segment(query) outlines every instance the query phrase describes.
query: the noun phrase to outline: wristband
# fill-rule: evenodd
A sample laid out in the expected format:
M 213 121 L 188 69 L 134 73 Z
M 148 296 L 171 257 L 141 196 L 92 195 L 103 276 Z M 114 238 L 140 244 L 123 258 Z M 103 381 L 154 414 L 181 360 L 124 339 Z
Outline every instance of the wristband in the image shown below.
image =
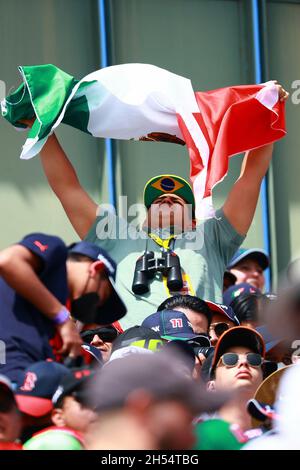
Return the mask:
M 53 319 L 54 324 L 56 325 L 60 325 L 66 322 L 70 317 L 70 313 L 67 308 L 63 306 Z

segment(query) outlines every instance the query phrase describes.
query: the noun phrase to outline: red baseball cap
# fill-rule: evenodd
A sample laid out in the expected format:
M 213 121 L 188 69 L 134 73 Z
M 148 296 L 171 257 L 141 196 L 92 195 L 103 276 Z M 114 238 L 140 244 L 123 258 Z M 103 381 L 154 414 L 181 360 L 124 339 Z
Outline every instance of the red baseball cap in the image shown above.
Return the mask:
M 225 331 L 219 338 L 215 348 L 214 354 L 210 371 L 211 378 L 218 362 L 221 357 L 230 347 L 235 346 L 244 346 L 248 347 L 255 352 L 259 354 L 264 358 L 266 352 L 265 348 L 265 344 L 262 336 L 255 330 L 251 328 L 244 326 L 237 326 Z
M 71 373 L 67 367 L 53 361 L 41 361 L 33 364 L 24 371 L 24 376 L 22 385 L 15 391 L 15 397 L 19 410 L 24 413 L 34 417 L 40 417 L 46 415 L 53 409 L 52 397 L 61 381 L 64 376 Z

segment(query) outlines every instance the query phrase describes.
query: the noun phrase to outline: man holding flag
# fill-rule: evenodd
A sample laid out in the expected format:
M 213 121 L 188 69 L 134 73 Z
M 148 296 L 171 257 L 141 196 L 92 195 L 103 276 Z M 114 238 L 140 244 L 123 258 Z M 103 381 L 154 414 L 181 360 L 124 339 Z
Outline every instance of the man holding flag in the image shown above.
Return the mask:
M 39 151 L 44 169 L 50 185 L 61 202 L 73 226 L 81 238 L 100 245 L 113 255 L 118 264 L 116 284 L 129 311 L 122 323 L 123 328 L 139 323 L 148 315 L 156 311 L 156 307 L 169 295 L 173 295 L 174 291 L 187 293 L 218 302 L 222 299 L 223 274 L 226 266 L 243 240 L 251 224 L 257 204 L 261 183 L 266 173 L 272 156 L 273 142 L 285 135 L 283 102 L 289 95 L 277 82 L 269 82 L 264 85 L 244 86 L 190 94 L 189 85 L 184 79 L 168 72 L 168 90 L 162 86 L 160 93 L 156 90 L 147 93 L 148 102 L 144 100 L 145 90 L 140 90 L 124 80 L 128 93 L 108 95 L 107 88 L 119 83 L 118 71 L 125 66 L 115 66 L 98 72 L 114 72 L 110 83 L 105 76 L 101 83 L 104 88 L 99 91 L 96 72 L 76 84 L 68 97 L 62 100 L 59 111 L 49 121 L 50 95 L 44 94 L 44 109 L 36 100 L 38 86 L 32 94 L 34 72 L 22 69 L 23 78 L 27 88 L 36 119 L 22 153 L 23 158 L 29 158 Z M 186 181 L 175 175 L 160 175 L 150 180 L 145 187 L 144 200 L 148 211 L 143 227 L 147 237 L 135 239 L 126 236 L 129 227 L 116 218 L 119 230 L 117 239 L 108 238 L 100 216 L 96 218 L 99 208 L 81 186 L 74 170 L 53 132 L 61 121 L 80 128 L 97 136 L 120 138 L 138 137 L 142 140 L 169 140 L 187 145 L 190 156 L 193 191 Z M 228 170 L 228 157 L 250 148 L 244 158 L 240 176 L 233 186 L 223 206 L 214 215 L 197 225 L 195 216 L 212 215 L 211 194 L 213 186 L 223 178 Z M 161 264 L 153 260 L 161 250 L 164 263 L 169 253 L 169 260 L 176 271 L 175 259 L 179 258 L 178 265 L 182 283 L 172 284 L 169 277 L 170 269 L 155 269 Z M 6 101 L 2 106 L 2 114 L 16 126 L 20 120 L 27 125 L 30 112 L 22 115 Z M 181 220 L 185 234 L 196 233 L 200 244 L 194 249 L 188 244 L 186 236 L 176 237 L 176 220 Z M 77 125 L 83 98 L 90 98 L 88 126 Z M 119 118 L 118 110 L 128 112 L 128 106 L 134 110 L 125 122 L 127 127 L 111 129 L 113 117 Z M 141 294 L 133 291 L 132 280 L 138 272 L 144 274 L 148 284 Z M 169 121 L 162 126 L 159 111 L 153 107 L 159 101 L 169 112 Z M 107 110 L 107 120 L 92 118 L 92 111 L 98 102 L 100 114 Z M 137 261 L 144 253 L 151 253 L 146 267 Z M 120 103 L 122 97 L 122 106 L 118 108 L 107 107 L 107 101 L 112 105 L 117 98 Z M 131 68 L 143 64 L 126 64 Z M 181 92 L 181 100 L 178 99 L 178 86 Z M 192 211 L 185 211 L 188 203 Z

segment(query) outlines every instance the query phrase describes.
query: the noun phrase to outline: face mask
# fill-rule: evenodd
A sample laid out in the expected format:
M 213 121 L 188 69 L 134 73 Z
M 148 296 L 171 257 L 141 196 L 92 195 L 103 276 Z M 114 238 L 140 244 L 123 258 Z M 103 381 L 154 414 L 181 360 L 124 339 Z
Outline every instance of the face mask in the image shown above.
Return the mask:
M 73 317 L 77 320 L 81 321 L 83 323 L 97 323 L 96 319 L 99 315 L 98 313 L 100 301 L 100 296 L 95 292 L 84 294 L 80 296 L 80 297 L 72 301 L 71 306 L 71 313 Z
M 126 313 L 126 307 L 114 290 L 108 300 L 101 306 L 101 300 L 98 294 L 96 292 L 84 294 L 71 302 L 71 313 L 74 318 L 85 324 L 90 323 L 95 323 L 104 325 L 113 323 L 123 317 Z

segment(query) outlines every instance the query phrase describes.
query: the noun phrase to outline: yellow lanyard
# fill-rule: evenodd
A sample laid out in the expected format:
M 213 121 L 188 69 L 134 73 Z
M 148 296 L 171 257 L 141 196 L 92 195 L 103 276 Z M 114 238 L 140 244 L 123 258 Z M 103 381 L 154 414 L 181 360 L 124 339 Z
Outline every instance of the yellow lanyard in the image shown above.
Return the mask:
M 152 233 L 148 233 L 148 235 L 152 240 L 153 238 L 154 242 L 166 250 L 169 250 L 169 247 L 171 240 L 175 239 L 175 235 L 172 235 L 168 238 L 163 240 L 158 236 L 157 235 Z

